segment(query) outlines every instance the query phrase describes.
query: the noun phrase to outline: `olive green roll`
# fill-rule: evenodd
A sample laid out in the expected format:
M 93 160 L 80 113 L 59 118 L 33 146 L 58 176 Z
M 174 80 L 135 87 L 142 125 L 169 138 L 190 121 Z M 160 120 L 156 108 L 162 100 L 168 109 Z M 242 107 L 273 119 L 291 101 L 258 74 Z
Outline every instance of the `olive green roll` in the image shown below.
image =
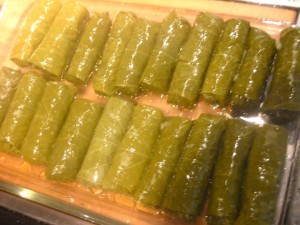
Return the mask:
M 27 134 L 22 144 L 21 153 L 26 161 L 37 164 L 45 164 L 51 151 L 51 147 L 57 136 L 62 126 L 71 104 L 73 101 L 77 89 L 72 86 L 68 86 L 63 83 L 57 82 L 48 82 L 39 104 L 37 108 L 31 123 Z
M 111 21 L 109 17 L 108 13 L 103 13 L 99 14 L 95 12 L 94 14 L 87 23 L 74 54 L 67 71 L 65 75 L 65 79 L 77 84 L 83 84 L 87 83 L 100 56 L 106 42 L 109 32 L 111 25 Z
M 189 221 L 193 221 L 199 214 L 204 203 L 209 180 L 219 149 L 219 145 L 225 126 L 225 120 L 223 117 L 205 114 L 201 114 L 192 127 L 188 138 L 172 179 L 169 185 L 163 201 L 162 208 L 180 218 Z
M 267 78 L 273 61 L 274 55 L 276 51 L 276 45 L 275 40 L 270 37 L 267 33 L 257 28 L 251 27 L 249 33 L 246 45 L 245 55 L 238 70 L 237 79 L 234 84 L 232 89 L 231 94 L 230 104 L 232 108 L 234 113 L 238 115 L 247 115 L 252 114 L 258 111 L 264 89 L 266 85 Z
M 4 119 L 8 109 L 11 101 L 17 88 L 17 86 L 22 76 L 22 73 L 16 70 L 7 67 L 3 67 L 0 72 L 0 125 L 1 125 Z
M 111 97 L 106 105 L 101 117 L 98 123 L 96 128 L 86 155 L 77 176 L 78 181 L 92 187 L 101 187 L 101 183 L 109 167 L 115 152 L 120 144 L 128 128 L 129 124 L 131 120 L 132 114 L 134 107 L 134 103 L 128 100 L 118 97 Z
M 67 182 L 74 181 L 84 158 L 94 131 L 103 109 L 98 103 L 83 99 L 75 99 L 71 106 L 65 122 L 54 143 L 49 158 L 45 172 L 46 178 L 62 182 Z
M 242 197 L 243 200 L 240 214 L 237 220 L 234 224 L 237 225 L 269 225 L 274 223 L 275 214 L 280 187 L 280 181 L 286 158 L 286 153 L 288 141 L 288 133 L 286 129 L 282 127 L 267 124 L 257 129 L 253 144 L 251 149 L 246 172 Z
M 162 125 L 161 133 L 158 140 L 152 157 L 148 166 L 145 171 L 137 188 L 134 194 L 134 198 L 138 201 L 146 205 L 157 207 L 161 205 L 165 192 L 174 172 L 176 166 L 179 158 L 182 152 L 184 145 L 192 125 L 192 121 L 185 119 L 181 117 L 171 117 L 166 120 Z
M 194 25 L 186 42 L 181 49 L 168 93 L 168 103 L 190 108 L 193 107 L 197 100 L 200 92 L 205 73 L 215 47 L 224 25 L 223 20 L 217 16 L 206 13 L 199 13 L 195 20 Z
M 142 74 L 147 63 L 152 50 L 155 43 L 156 37 L 159 30 L 159 24 L 155 22 L 144 19 L 138 19 L 137 23 L 130 40 L 126 48 L 121 61 L 120 64 L 116 81 L 115 85 L 118 92 L 128 95 L 136 95 L 139 90 L 139 81 Z
M 240 195 L 241 188 L 249 152 L 251 148 L 256 129 L 256 125 L 237 119 L 229 119 L 226 124 L 226 129 L 221 144 L 220 152 L 215 167 L 209 199 L 208 207 L 206 212 L 207 218 L 208 225 L 233 225 L 239 211 Z
M 164 94 L 167 93 L 168 88 L 171 81 L 173 71 L 175 67 L 178 54 L 184 42 L 187 38 L 189 34 L 190 30 L 190 25 L 184 18 L 178 17 L 173 10 L 162 22 L 158 37 L 141 78 L 140 82 L 140 86 L 145 90 Z
M 0 150 L 5 152 L 14 154 L 19 155 L 20 153 L 22 143 L 26 135 L 29 128 L 35 112 L 40 100 L 46 85 L 46 81 L 41 75 L 29 72 L 24 74 L 19 82 L 16 90 L 12 100 L 10 104 L 0 130 Z
M 225 22 L 225 26 L 212 57 L 212 58 L 207 69 L 201 92 L 201 95 L 208 103 L 224 107 L 228 104 L 229 99 L 229 94 L 232 87 L 233 80 L 237 73 L 240 63 L 242 59 L 247 38 L 249 30 L 249 22 L 241 19 L 230 19 Z
M 277 53 L 273 67 L 272 78 L 269 91 L 266 98 L 261 111 L 269 115 L 275 123 L 281 123 L 288 122 L 292 120 L 296 117 L 300 115 L 300 29 L 291 27 L 286 29 L 281 32 L 280 41 L 280 48 Z
M 10 59 L 20 66 L 29 66 L 29 59 L 35 50 L 41 42 L 48 31 L 55 17 L 58 13 L 62 5 L 60 0 L 41 0 L 36 3 L 23 24 L 15 42 L 12 50 L 10 55 Z
M 132 120 L 128 129 L 122 141 L 113 158 L 110 166 L 102 182 L 103 189 L 119 192 L 126 194 L 133 194 L 138 184 L 151 157 L 153 149 L 159 134 L 161 124 L 164 120 L 164 116 L 160 110 L 144 105 L 137 105 L 133 111 Z
M 76 47 L 81 33 L 84 27 L 84 25 L 89 15 L 87 9 L 78 2 L 74 1 L 66 1 L 63 5 L 60 11 L 59 11 L 47 33 L 42 41 L 33 53 L 29 61 L 31 64 L 46 72 L 48 76 L 52 79 L 60 79 L 67 66 Z
M 115 84 L 120 63 L 125 50 L 129 42 L 132 37 L 132 34 L 136 24 L 137 18 L 133 13 L 127 12 L 119 12 L 117 15 L 111 30 L 103 52 L 101 60 L 99 64 L 97 73 L 95 74 L 95 78 L 93 83 L 93 87 L 96 93 L 102 95 L 110 96 L 114 95 L 116 91 Z

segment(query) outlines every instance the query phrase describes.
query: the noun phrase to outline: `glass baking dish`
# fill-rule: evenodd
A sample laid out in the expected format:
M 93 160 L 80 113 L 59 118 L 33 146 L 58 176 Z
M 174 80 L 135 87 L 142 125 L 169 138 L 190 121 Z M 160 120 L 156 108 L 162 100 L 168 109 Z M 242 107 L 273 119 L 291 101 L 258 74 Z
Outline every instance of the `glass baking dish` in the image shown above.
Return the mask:
M 101 224 L 134 224 L 138 225 L 155 224 L 163 225 L 186 224 L 183 222 L 175 219 L 158 210 L 145 207 L 136 203 L 129 197 L 119 194 L 104 192 L 100 190 L 86 187 L 78 183 L 59 183 L 45 179 L 44 167 L 32 165 L 26 162 L 21 157 L 16 157 L 0 152 L 0 189 L 4 190 L 21 197 L 50 207 L 86 220 Z M 184 17 L 192 24 L 198 12 L 204 11 L 219 15 L 226 20 L 230 18 L 242 18 L 247 20 L 254 26 L 263 29 L 273 37 L 277 39 L 281 30 L 296 23 L 298 13 L 295 9 L 222 1 L 199 1 L 195 0 L 173 1 L 146 0 L 142 2 L 138 0 L 126 0 L 122 1 L 112 0 L 82 0 L 81 2 L 91 11 L 108 12 L 113 20 L 118 11 L 130 11 L 141 17 L 157 21 L 161 21 L 171 9 L 176 9 L 178 14 Z M 1 31 L 0 42 L 0 65 L 18 68 L 8 58 L 10 50 L 17 34 L 23 22 L 35 1 L 31 0 L 20 1 L 16 0 L 2 1 L 0 20 L 0 27 Z M 298 122 L 288 124 L 289 136 L 289 143 L 287 147 L 287 154 L 284 172 L 281 183 L 281 189 L 277 207 L 276 220 L 276 225 L 282 225 L 287 206 L 287 199 L 290 177 L 294 161 L 297 144 L 299 138 L 300 120 Z M 191 119 L 195 119 L 202 113 L 215 113 L 228 114 L 225 110 L 214 108 L 202 101 L 199 102 L 194 110 L 182 110 L 172 107 L 166 103 L 166 97 L 152 94 L 138 96 L 135 100 L 139 103 L 146 103 L 160 109 L 167 115 L 176 115 L 185 116 Z M 102 103 L 106 103 L 106 99 L 95 94 L 92 89 L 90 83 L 80 91 L 78 96 Z M 264 122 L 261 117 L 245 118 L 244 119 L 259 124 Z M 196 225 L 206 225 L 204 214 L 197 219 Z

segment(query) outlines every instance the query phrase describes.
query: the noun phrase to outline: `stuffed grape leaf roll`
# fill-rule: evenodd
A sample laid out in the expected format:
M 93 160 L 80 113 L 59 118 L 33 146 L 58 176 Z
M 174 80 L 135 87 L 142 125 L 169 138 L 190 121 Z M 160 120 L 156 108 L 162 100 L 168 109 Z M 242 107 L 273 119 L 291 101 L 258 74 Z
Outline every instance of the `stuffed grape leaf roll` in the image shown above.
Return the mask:
M 11 60 L 20 66 L 27 66 L 31 63 L 28 62 L 32 54 L 41 42 L 48 31 L 54 19 L 60 10 L 62 5 L 60 0 L 39 0 L 33 8 L 23 24 L 15 42 L 10 56 Z
M 153 148 L 159 135 L 161 123 L 164 121 L 164 117 L 161 111 L 146 105 L 137 105 L 133 111 L 132 120 L 128 129 L 120 145 L 113 158 L 110 166 L 103 180 L 102 184 L 104 189 L 132 195 L 138 185 L 152 154 Z
M 137 23 L 130 40 L 126 48 L 121 61 L 120 64 L 117 77 L 115 86 L 116 86 L 117 91 L 123 93 L 127 95 L 136 95 L 139 90 L 139 81 L 142 74 L 147 63 L 152 50 L 155 43 L 156 37 L 159 30 L 159 24 L 155 22 L 145 19 L 138 19 Z
M 40 100 L 45 88 L 46 84 L 46 80 L 40 75 L 33 72 L 29 72 L 24 74 L 19 83 L 13 98 L 9 106 L 8 110 L 1 127 L 0 132 L 0 149 L 6 152 L 19 155 L 20 154 L 21 146 L 29 128 L 33 117 Z
M 193 121 L 179 117 L 169 117 L 162 125 L 161 132 L 160 134 L 150 162 L 146 169 L 136 190 L 134 194 L 135 199 L 140 202 L 146 205 L 157 207 L 161 206 L 162 200 L 168 185 L 171 179 L 173 174 L 179 158 L 182 152 L 185 142 L 190 130 Z
M 65 75 L 65 79 L 77 84 L 86 84 L 98 60 L 106 42 L 110 30 L 111 22 L 108 13 L 103 13 L 99 14 L 95 12 L 94 14 L 87 23 L 74 54 L 71 61 L 67 71 Z
M 94 79 L 93 86 L 95 92 L 102 95 L 111 96 L 116 93 L 115 84 L 119 67 L 121 60 L 128 43 L 132 37 L 132 34 L 136 24 L 137 18 L 133 13 L 127 12 L 119 12 L 117 15 L 111 30 L 103 52 L 101 60 L 98 66 L 98 70 L 96 74 Z
M 78 181 L 92 187 L 101 187 L 101 183 L 109 167 L 115 152 L 120 144 L 128 128 L 131 118 L 134 107 L 134 103 L 128 100 L 118 97 L 111 97 L 106 105 L 101 117 L 97 125 L 93 136 L 86 155 L 77 176 Z
M 239 119 L 228 119 L 226 125 L 226 129 L 221 142 L 221 148 L 215 167 L 209 198 L 208 206 L 206 214 L 207 216 L 207 221 L 209 225 L 233 225 L 239 211 L 240 195 L 241 188 L 249 152 L 250 151 L 255 133 L 256 125 L 248 123 Z
M 201 95 L 208 103 L 217 105 L 221 107 L 227 106 L 229 94 L 232 86 L 233 81 L 243 56 L 246 41 L 249 30 L 249 22 L 242 19 L 230 19 L 225 22 L 225 26 L 212 57 L 206 73 L 203 85 L 201 92 Z
M 224 24 L 222 19 L 214 15 L 206 13 L 199 13 L 195 20 L 194 25 L 186 42 L 181 49 L 168 93 L 168 102 L 176 105 L 190 108 L 194 106 L 198 98 L 206 70 L 211 58 L 213 52 L 218 40 Z
M 150 56 L 147 64 L 141 78 L 140 82 L 140 86 L 144 89 L 149 91 L 161 93 L 165 94 L 169 86 L 174 68 L 176 64 L 177 57 L 180 49 L 182 45 L 187 38 L 189 34 L 190 30 L 190 25 L 184 18 L 178 17 L 175 11 L 172 11 L 162 22 L 160 30 L 153 50 Z
M 31 64 L 46 72 L 48 76 L 52 79 L 60 79 L 67 66 L 74 51 L 77 45 L 79 38 L 89 14 L 86 8 L 82 6 L 79 2 L 73 1 L 68 1 L 63 4 L 61 9 L 58 13 L 49 29 L 49 30 L 42 41 L 33 53 L 29 61 Z
M 225 127 L 225 120 L 223 117 L 219 116 L 205 114 L 201 114 L 192 127 L 188 138 L 172 179 L 169 185 L 163 201 L 162 208 L 178 217 L 188 221 L 193 221 L 199 214 L 203 205 L 209 181 L 218 152 L 219 148 L 219 144 Z
M 23 142 L 21 152 L 25 160 L 26 160 L 32 163 L 41 164 L 45 164 L 51 151 L 51 147 L 61 128 L 76 93 L 76 88 L 72 86 L 67 86 L 66 84 L 58 82 L 51 82 L 50 80 L 47 84 L 44 92 L 35 113 L 27 134 Z
M 267 124 L 257 129 L 252 148 L 251 149 L 246 172 L 242 197 L 242 205 L 240 214 L 237 220 L 234 224 L 237 225 L 266 225 L 273 224 L 275 216 L 275 214 L 279 192 L 281 175 L 284 167 L 287 145 L 288 133 L 285 128 L 273 125 Z
M 270 88 L 265 101 L 262 108 L 262 112 L 268 114 L 275 123 L 282 123 L 292 121 L 296 117 L 300 115 L 300 29 L 290 27 L 282 31 L 280 37 L 280 48 L 277 53 L 273 67 L 272 75 L 273 77 L 271 81 Z
M 231 94 L 230 104 L 232 108 L 234 113 L 238 115 L 248 115 L 253 113 L 257 113 L 260 103 L 262 99 L 261 96 L 262 96 L 267 79 L 273 60 L 274 55 L 276 51 L 276 47 L 275 40 L 270 37 L 267 33 L 257 28 L 251 27 L 247 40 L 245 55 L 242 61 L 238 71 L 237 79 L 234 84 L 232 89 Z
M 85 155 L 94 132 L 95 127 L 99 119 L 103 109 L 98 103 L 79 98 L 74 100 L 70 108 L 70 110 L 61 130 L 52 147 L 51 153 L 49 158 L 45 172 L 46 178 L 53 180 L 66 182 L 69 181 L 74 181 L 79 170 Z
M 0 125 L 1 125 L 4 119 L 6 114 L 9 107 L 9 105 L 13 97 L 16 90 L 18 84 L 22 76 L 22 73 L 16 70 L 7 67 L 3 67 L 0 72 Z

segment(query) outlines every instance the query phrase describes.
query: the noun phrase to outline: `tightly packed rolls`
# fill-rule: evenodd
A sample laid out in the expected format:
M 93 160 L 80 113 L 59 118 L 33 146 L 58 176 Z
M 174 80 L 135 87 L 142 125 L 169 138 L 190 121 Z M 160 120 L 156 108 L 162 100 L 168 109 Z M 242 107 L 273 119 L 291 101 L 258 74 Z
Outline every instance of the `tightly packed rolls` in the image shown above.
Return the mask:
M 188 22 L 183 18 L 177 16 L 174 10 L 162 21 L 160 31 L 146 67 L 142 75 L 140 82 L 140 86 L 144 89 L 149 91 L 161 93 L 165 94 L 168 88 L 176 62 L 178 53 L 182 45 L 188 36 L 190 31 L 190 26 Z
M 75 99 L 71 105 L 70 110 L 61 130 L 60 131 L 53 145 L 49 159 L 47 163 L 47 167 L 45 172 L 46 178 L 54 180 L 66 182 L 69 181 L 74 181 L 81 165 L 94 132 L 95 127 L 99 119 L 103 109 L 98 103 L 93 102 L 83 99 Z
M 22 76 L 22 73 L 16 70 L 11 69 L 7 67 L 3 67 L 0 72 L 0 125 L 1 125 L 4 119 L 6 114 L 9 107 L 9 105 L 13 97 L 16 90 L 18 84 Z
M 137 18 L 133 13 L 127 12 L 120 12 L 116 17 L 104 49 L 99 67 L 94 79 L 93 86 L 95 92 L 102 95 L 111 96 L 116 93 L 115 84 L 116 80 L 120 62 L 127 45 L 131 38 L 137 19 Z
M 291 28 L 287 28 L 281 32 L 280 41 L 280 48 L 277 53 L 273 67 L 272 73 L 273 77 L 271 81 L 270 88 L 265 101 L 261 110 L 272 118 L 274 122 L 279 123 L 288 122 L 294 119 L 300 114 L 300 28 Z
M 288 133 L 286 129 L 282 127 L 271 125 L 265 125 L 257 129 L 253 145 L 251 149 L 246 172 L 243 192 L 242 197 L 243 200 L 240 214 L 237 220 L 234 224 L 237 225 L 262 225 L 273 224 L 275 216 L 275 212 L 279 193 L 280 181 L 284 165 L 287 146 Z
M 190 108 L 194 106 L 198 98 L 207 67 L 209 63 L 213 52 L 216 45 L 224 24 L 223 20 L 217 16 L 206 13 L 199 13 L 196 18 L 192 29 L 186 42 L 181 49 L 168 93 L 168 103 Z
M 162 208 L 182 219 L 190 221 L 194 220 L 200 213 L 204 203 L 210 176 L 219 150 L 219 143 L 225 128 L 225 119 L 222 117 L 205 114 L 201 114 L 197 120 L 194 123 L 184 148 L 183 152 L 176 168 L 175 173 L 169 185 L 163 201 Z
M 145 171 L 134 194 L 134 198 L 138 201 L 146 205 L 157 207 L 160 207 L 165 193 L 167 189 L 169 183 L 172 177 L 173 173 L 183 149 L 186 140 L 192 125 L 192 121 L 179 117 L 171 117 L 166 119 L 166 120 L 162 125 L 161 131 L 155 147 L 153 151 L 153 155 L 148 166 Z
M 120 145 L 113 158 L 110 166 L 106 174 L 102 183 L 105 190 L 110 190 L 128 194 L 132 194 L 135 190 L 151 157 L 154 145 L 159 135 L 161 123 L 163 122 L 164 116 L 160 110 L 144 105 L 137 105 L 134 110 L 131 123 Z
M 106 173 L 109 167 L 115 152 L 118 148 L 128 128 L 129 124 L 131 120 L 132 114 L 134 107 L 134 103 L 130 101 L 117 97 L 111 97 L 106 105 L 101 117 L 98 123 L 93 136 L 85 157 L 79 172 L 77 176 L 78 181 L 92 187 L 101 187 L 102 180 Z
M 156 37 L 159 30 L 159 24 L 155 22 L 144 19 L 138 19 L 136 26 L 133 32 L 130 40 L 123 55 L 122 59 L 120 63 L 116 81 L 115 85 L 118 93 L 119 92 L 123 93 L 127 95 L 136 95 L 139 90 L 139 81 L 142 74 L 147 63 L 152 50 L 155 43 Z
M 11 102 L 4 120 L 1 127 L 0 132 L 0 150 L 6 152 L 19 155 L 20 154 L 21 146 L 29 128 L 37 107 L 38 106 L 46 85 L 46 81 L 43 77 L 37 74 L 30 72 L 25 74 L 24 74 L 19 83 L 13 98 Z
M 225 26 L 215 50 L 209 65 L 206 73 L 205 78 L 201 92 L 202 97 L 209 103 L 225 107 L 227 103 L 232 84 L 238 70 L 239 65 L 244 53 L 244 49 L 248 34 L 249 30 L 249 22 L 241 19 L 230 19 L 225 22 Z
M 241 114 L 239 115 L 255 113 L 258 111 L 260 103 L 262 99 L 263 92 L 265 87 L 269 71 L 272 64 L 274 55 L 276 51 L 276 47 L 275 40 L 271 38 L 268 34 L 261 30 L 256 28 L 251 27 L 249 33 L 246 45 L 246 52 L 238 71 L 237 78 L 232 89 L 231 94 L 230 104 L 235 114 Z
M 221 141 L 221 146 L 219 155 L 216 163 L 210 191 L 208 207 L 206 212 L 207 218 L 208 225 L 233 225 L 239 211 L 240 195 L 241 188 L 249 152 L 251 148 L 253 139 L 255 134 L 256 126 L 238 119 L 228 119 L 226 125 L 226 129 L 223 137 Z
M 39 0 L 36 4 L 28 16 L 19 33 L 15 43 L 12 50 L 10 57 L 12 61 L 13 61 L 20 66 L 27 66 L 31 63 L 28 62 L 32 54 L 41 42 L 48 31 L 55 17 L 58 13 L 62 5 L 60 0 Z
M 21 152 L 25 160 L 32 163 L 41 164 L 45 164 L 51 151 L 51 147 L 61 128 L 76 93 L 76 89 L 74 87 L 65 85 L 65 84 L 57 82 L 48 82 L 39 104 L 37 108 L 27 134 L 23 142 Z
M 76 47 L 79 38 L 89 14 L 86 8 L 83 7 L 80 3 L 73 1 L 68 1 L 63 4 L 61 9 L 55 18 L 51 26 L 46 34 L 44 38 L 37 48 L 33 53 L 29 61 L 33 65 L 42 70 L 46 72 L 49 77 L 53 79 L 60 79 L 67 66 L 72 55 Z
M 96 64 L 103 49 L 107 39 L 111 24 L 111 21 L 107 12 L 102 14 L 94 13 L 89 20 L 86 25 L 74 54 L 71 61 L 67 71 L 65 75 L 65 79 L 77 84 L 83 84 L 87 83 Z

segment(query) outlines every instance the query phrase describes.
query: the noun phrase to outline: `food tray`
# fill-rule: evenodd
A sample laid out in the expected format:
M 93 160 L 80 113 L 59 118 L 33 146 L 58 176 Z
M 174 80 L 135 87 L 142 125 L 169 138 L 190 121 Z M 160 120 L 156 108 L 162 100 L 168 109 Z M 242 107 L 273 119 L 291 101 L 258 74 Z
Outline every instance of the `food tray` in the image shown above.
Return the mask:
M 10 192 L 23 198 L 28 199 L 73 215 L 100 224 L 158 224 L 162 225 L 185 224 L 184 222 L 175 219 L 159 211 L 141 206 L 128 197 L 118 194 L 103 192 L 75 182 L 71 183 L 59 183 L 45 179 L 44 167 L 32 165 L 26 162 L 22 158 L 0 153 L 0 189 Z M 120 1 L 102 1 L 82 0 L 81 2 L 91 11 L 108 11 L 113 20 L 118 11 L 130 11 L 141 17 L 157 21 L 161 21 L 171 9 L 177 9 L 177 13 L 185 18 L 192 24 L 196 15 L 200 11 L 205 11 L 216 14 L 225 19 L 234 18 L 243 18 L 249 21 L 251 25 L 262 29 L 278 40 L 279 32 L 286 27 L 295 24 L 297 19 L 297 12 L 293 9 L 232 2 L 214 1 L 204 1 L 188 0 L 183 2 L 179 1 L 147 1 L 130 0 Z M 34 3 L 33 0 L 8 0 L 2 2 L 0 18 L 0 27 L 1 31 L 0 42 L 0 66 L 18 67 L 8 59 L 8 55 L 23 21 Z M 281 187 L 276 216 L 276 225 L 282 224 L 287 206 L 286 197 L 295 155 L 300 126 L 300 121 L 288 124 L 289 134 L 289 143 L 287 147 L 287 157 Z M 193 110 L 184 110 L 173 107 L 166 103 L 166 97 L 153 94 L 147 94 L 136 97 L 135 101 L 139 103 L 146 103 L 160 109 L 167 115 L 180 115 L 195 120 L 201 113 L 228 114 L 226 110 L 213 107 L 201 100 Z M 108 100 L 95 94 L 90 84 L 80 90 L 79 96 L 103 104 Z M 257 124 L 264 123 L 261 117 L 243 118 Z M 196 225 L 202 225 L 206 224 L 204 215 L 198 218 Z

